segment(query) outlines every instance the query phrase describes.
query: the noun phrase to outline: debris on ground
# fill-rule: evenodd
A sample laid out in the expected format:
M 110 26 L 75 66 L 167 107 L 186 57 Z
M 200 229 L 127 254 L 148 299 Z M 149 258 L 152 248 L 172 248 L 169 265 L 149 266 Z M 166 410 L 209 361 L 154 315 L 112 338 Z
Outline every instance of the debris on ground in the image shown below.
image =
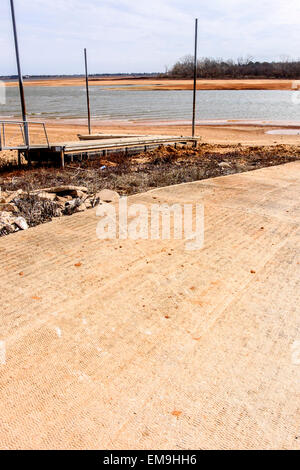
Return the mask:
M 7 212 L 3 211 L 1 212 L 0 213 L 0 236 L 6 235 L 20 230 L 26 230 L 29 228 L 27 223 L 24 217 L 18 216 L 14 216 L 11 212 Z
M 60 217 L 64 215 L 71 215 L 76 212 L 81 212 L 93 207 L 102 203 L 116 202 L 119 197 L 118 193 L 114 191 L 106 189 L 93 194 L 88 192 L 87 188 L 82 186 L 78 187 L 71 185 L 64 185 L 62 186 L 50 187 L 29 191 L 18 190 L 13 192 L 7 191 L 1 194 L 0 213 L 0 236 L 15 232 L 21 230 L 26 230 L 29 228 L 51 220 L 55 217 Z

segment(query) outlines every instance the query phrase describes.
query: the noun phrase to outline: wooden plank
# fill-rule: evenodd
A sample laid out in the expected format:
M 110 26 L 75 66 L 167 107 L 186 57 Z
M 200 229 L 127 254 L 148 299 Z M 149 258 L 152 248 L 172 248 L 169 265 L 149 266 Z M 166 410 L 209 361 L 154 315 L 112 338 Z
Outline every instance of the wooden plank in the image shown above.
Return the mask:
M 129 137 L 128 135 L 116 134 L 94 134 L 90 135 L 86 134 L 87 135 L 78 134 L 78 137 L 80 141 L 85 140 L 83 141 L 90 140 L 104 140 L 109 139 L 124 138 Z M 134 138 L 135 137 L 141 137 L 138 135 L 131 135 L 130 137 Z
M 180 143 L 184 144 L 189 143 L 193 143 L 195 147 L 199 139 L 187 136 L 176 136 L 154 135 L 152 136 L 145 135 L 137 137 L 129 136 L 119 138 L 113 138 L 97 140 L 87 141 L 63 142 L 54 144 L 49 148 L 46 144 L 38 145 L 32 145 L 28 153 L 29 160 L 32 155 L 36 161 L 36 151 L 39 150 L 49 149 L 48 157 L 55 159 L 58 153 L 60 156 L 61 166 L 64 167 L 65 154 L 75 154 L 82 155 L 83 152 L 88 156 L 91 152 L 98 153 L 107 153 L 108 150 L 113 150 L 124 149 L 126 154 L 127 154 L 130 148 L 140 147 L 143 149 L 153 146 L 157 146 L 161 144 L 173 144 Z M 15 148 L 19 151 L 25 151 L 26 147 L 23 146 Z
M 65 144 L 65 153 L 75 152 L 79 150 L 98 150 L 119 148 L 128 147 L 142 146 L 154 144 L 160 144 L 176 143 L 197 142 L 198 139 L 187 137 L 166 137 L 162 138 L 140 139 L 134 139 L 130 140 L 124 139 L 117 139 L 113 143 L 112 141 L 106 142 L 100 141 L 96 141 L 92 144 L 87 144 L 86 142 L 70 143 Z

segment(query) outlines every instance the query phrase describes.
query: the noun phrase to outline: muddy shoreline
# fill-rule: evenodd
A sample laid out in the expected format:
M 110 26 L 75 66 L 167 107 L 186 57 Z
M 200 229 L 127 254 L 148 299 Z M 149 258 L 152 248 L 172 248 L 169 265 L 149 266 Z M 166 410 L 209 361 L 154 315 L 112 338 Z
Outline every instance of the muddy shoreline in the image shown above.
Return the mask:
M 296 80 L 286 79 L 219 79 L 197 79 L 197 89 L 200 90 L 290 90 L 295 89 Z M 126 85 L 126 91 L 135 90 L 192 90 L 193 86 L 193 80 L 175 79 L 158 79 L 136 78 L 94 78 L 90 80 L 90 86 L 112 86 L 116 89 L 122 89 Z M 25 87 L 37 86 L 46 87 L 83 86 L 85 86 L 85 77 L 75 78 L 28 79 L 24 81 Z M 18 81 L 5 81 L 7 87 L 14 87 L 18 86 Z

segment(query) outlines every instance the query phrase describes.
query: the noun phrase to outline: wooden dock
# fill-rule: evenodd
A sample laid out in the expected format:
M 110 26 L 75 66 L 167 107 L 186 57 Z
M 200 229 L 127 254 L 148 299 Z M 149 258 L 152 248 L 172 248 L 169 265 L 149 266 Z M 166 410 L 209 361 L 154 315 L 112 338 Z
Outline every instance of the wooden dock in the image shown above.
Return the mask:
M 19 162 L 23 153 L 29 164 L 34 161 L 51 161 L 55 162 L 59 161 L 62 168 L 64 168 L 66 157 L 73 161 L 75 159 L 82 160 L 85 158 L 89 158 L 93 155 L 105 156 L 111 152 L 123 151 L 128 154 L 137 150 L 145 151 L 151 148 L 157 147 L 160 145 L 172 145 L 183 144 L 196 146 L 199 139 L 195 137 L 179 136 L 151 135 L 153 136 L 124 136 L 120 137 L 108 136 L 107 138 L 103 136 L 95 140 L 93 136 L 88 140 L 82 140 L 70 142 L 64 142 L 47 145 L 32 145 L 29 149 L 25 146 L 16 147 L 19 154 Z

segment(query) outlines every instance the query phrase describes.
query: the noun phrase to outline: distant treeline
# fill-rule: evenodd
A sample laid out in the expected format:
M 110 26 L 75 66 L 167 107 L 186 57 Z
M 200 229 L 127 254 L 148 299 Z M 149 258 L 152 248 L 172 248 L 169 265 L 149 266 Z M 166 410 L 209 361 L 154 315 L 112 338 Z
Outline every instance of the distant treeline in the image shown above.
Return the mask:
M 89 77 L 95 78 L 116 77 L 122 77 L 127 78 L 125 77 L 146 78 L 150 78 L 159 76 L 159 73 L 155 72 L 151 73 L 146 73 L 143 72 L 139 73 L 117 73 L 89 74 Z M 72 78 L 82 78 L 86 76 L 82 74 L 71 74 L 69 75 L 65 74 L 63 75 L 25 75 L 22 77 L 26 80 L 45 79 L 51 79 Z M 17 80 L 19 75 L 10 75 L 8 76 L 0 76 L 0 80 Z
M 300 79 L 300 60 L 290 60 L 288 59 L 276 62 L 263 62 L 255 61 L 251 58 L 234 60 L 228 60 L 208 58 L 203 58 L 197 61 L 197 77 L 207 79 L 240 79 L 253 78 L 286 79 Z M 167 70 L 165 76 L 172 78 L 192 78 L 194 71 L 194 61 L 193 56 L 187 55 L 181 59 L 169 70 Z

